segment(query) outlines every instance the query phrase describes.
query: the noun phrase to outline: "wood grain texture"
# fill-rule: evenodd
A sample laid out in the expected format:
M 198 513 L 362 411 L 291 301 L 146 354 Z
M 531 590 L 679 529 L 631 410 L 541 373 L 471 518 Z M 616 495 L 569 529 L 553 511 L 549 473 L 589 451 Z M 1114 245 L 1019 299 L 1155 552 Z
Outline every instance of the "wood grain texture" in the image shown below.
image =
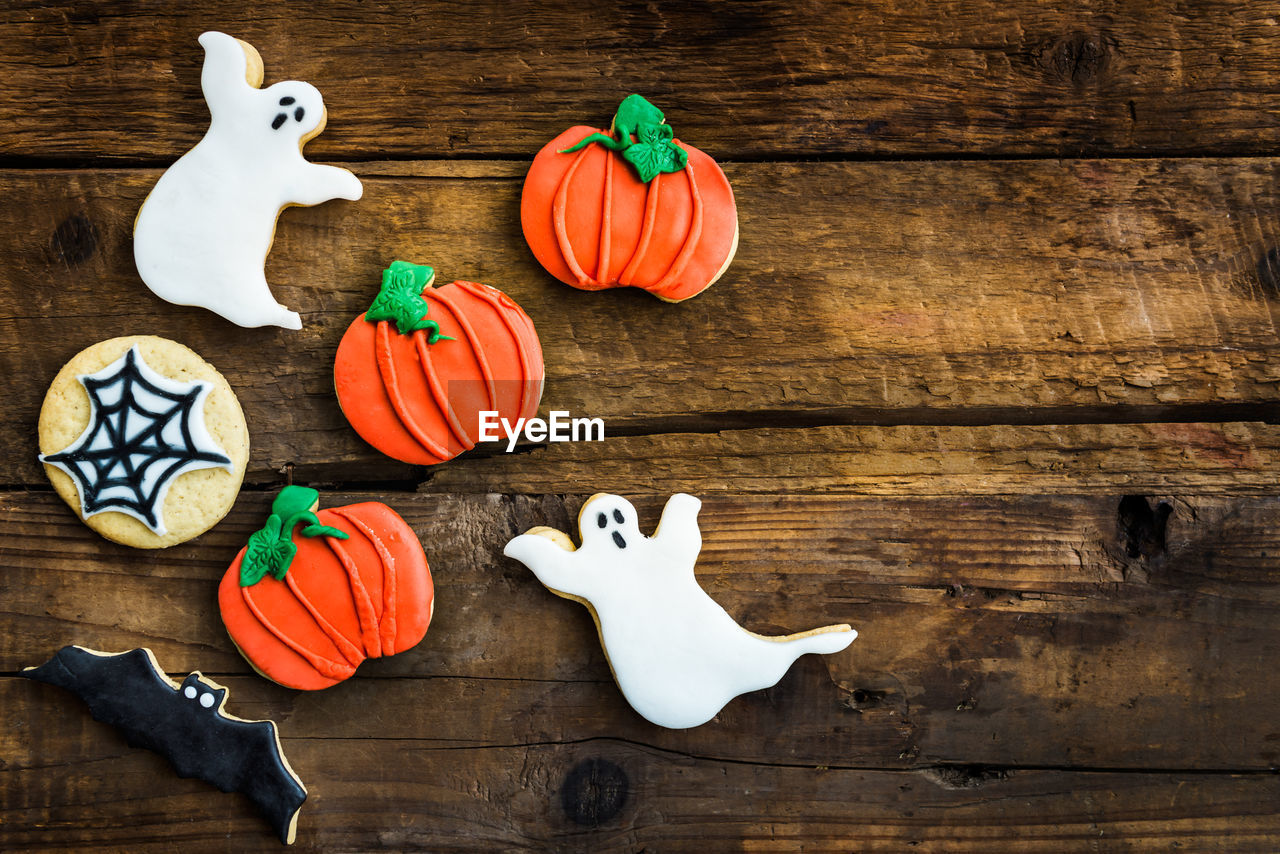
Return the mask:
M 246 800 L 173 775 L 162 758 L 130 748 L 67 693 L 16 676 L 69 642 L 116 650 L 148 645 L 174 675 L 198 668 L 231 686 L 230 711 L 279 721 L 287 754 L 312 793 L 300 819 L 298 850 L 1236 852 L 1280 850 L 1280 681 L 1280 489 L 1280 184 L 1273 154 L 1280 86 L 1280 5 L 1270 2 L 1091 0 L 1073 4 L 944 0 L 496 3 L 491 0 L 145 3 L 14 1 L 0 9 L 0 317 L 0 709 L 0 850 L 281 850 Z M 363 200 L 285 212 L 266 271 L 279 300 L 303 314 L 303 331 L 241 330 L 203 310 L 163 304 L 143 287 L 132 264 L 131 222 L 154 180 L 207 128 L 196 36 L 213 27 L 251 41 L 265 58 L 267 81 L 307 79 L 324 93 L 330 121 L 307 155 L 349 165 L 366 184 Z M 597 489 L 632 496 L 648 531 L 675 490 L 703 496 L 700 582 L 747 629 L 774 634 L 847 620 L 862 634 L 841 654 L 803 657 L 775 687 L 733 700 L 711 724 L 684 732 L 650 726 L 622 700 L 586 609 L 552 595 L 500 548 L 535 524 L 573 530 L 580 504 Z M 193 542 L 158 553 L 129 550 L 98 538 L 50 491 L 35 458 L 37 413 L 49 380 L 74 353 L 108 336 L 159 333 L 193 347 L 225 373 L 244 405 L 254 445 L 247 486 L 227 520 Z M 433 264 L 442 282 L 465 277 L 506 289 L 538 324 L 549 373 L 542 408 L 605 419 L 608 442 L 481 448 L 441 468 L 408 467 L 374 453 L 345 423 L 332 392 L 332 354 L 394 257 Z M 637 292 L 583 293 L 554 282 L 533 260 L 518 231 L 521 180 L 535 151 L 570 124 L 607 124 L 621 96 L 648 94 L 683 138 L 723 162 L 737 197 L 743 242 L 726 276 L 698 299 L 670 306 Z M 437 616 L 423 643 L 323 693 L 292 692 L 256 676 L 230 643 L 216 611 L 217 582 L 285 480 L 325 487 L 324 504 L 381 499 L 403 514 L 423 541 L 437 582 Z
M 303 331 L 241 330 L 201 309 L 172 307 L 151 295 L 136 277 L 130 245 L 131 221 L 156 171 L 2 172 L 0 191 L 30 203 L 0 210 L 1 255 L 12 261 L 0 268 L 0 371 L 33 379 L 14 387 L 0 421 L 0 446 L 10 483 L 39 483 L 32 430 L 47 381 L 73 353 L 100 339 L 144 330 L 180 340 L 204 355 L 227 376 L 245 408 L 254 443 L 250 469 L 258 480 L 290 462 L 352 464 L 334 478 L 404 478 L 405 470 L 370 450 L 344 422 L 332 393 L 332 357 L 343 331 L 369 303 L 381 268 L 396 256 L 432 263 L 443 281 L 469 277 L 505 288 L 532 316 L 542 339 L 549 373 L 543 407 L 603 418 L 613 433 L 718 429 L 771 423 L 1166 420 L 1184 410 L 1199 420 L 1274 418 L 1280 365 L 1275 322 L 1277 233 L 1268 223 L 1280 216 L 1273 165 L 1270 160 L 1134 162 L 742 165 L 729 170 L 740 200 L 744 241 L 724 280 L 690 302 L 672 307 L 633 290 L 587 294 L 554 282 L 534 263 L 516 227 L 520 180 L 508 177 L 384 177 L 368 178 L 365 200 L 285 213 L 267 271 L 279 300 L 303 312 Z
M 708 497 L 701 515 L 704 544 L 697 571 L 704 587 L 747 629 L 774 635 L 846 620 L 862 632 L 848 651 L 799 661 L 777 687 L 734 700 L 711 724 L 684 732 L 654 728 L 630 710 L 614 685 L 586 609 L 548 593 L 524 567 L 500 555 L 507 538 L 538 524 L 570 530 L 584 496 L 397 496 L 387 498 L 425 542 L 437 586 L 437 614 L 423 644 L 397 657 L 365 663 L 356 679 L 324 692 L 293 692 L 252 677 L 236 695 L 241 714 L 276 719 L 293 738 L 352 738 L 368 708 L 378 707 L 379 738 L 429 738 L 441 746 L 473 748 L 613 738 L 725 761 L 886 768 L 952 763 L 1122 769 L 1267 770 L 1277 763 L 1272 665 L 1280 651 L 1280 591 L 1265 558 L 1279 549 L 1275 497 L 1104 495 L 941 498 L 761 495 Z M 0 669 L 10 673 L 41 661 L 67 642 L 113 651 L 146 644 L 172 670 L 252 676 L 226 636 L 216 611 L 216 586 L 239 546 L 267 513 L 269 494 L 245 494 L 229 519 L 203 538 L 152 556 L 98 541 L 50 495 L 8 496 L 0 524 L 25 534 L 0 544 L 0 559 L 10 569 L 0 580 Z M 665 496 L 637 496 L 642 530 L 652 531 Z M 323 501 L 331 507 L 371 496 L 331 493 Z
M 300 812 L 296 851 L 362 850 L 573 851 L 742 851 L 847 850 L 852 839 L 863 851 L 1032 852 L 1155 850 L 1268 851 L 1280 824 L 1267 808 L 1280 794 L 1275 776 L 1074 773 L 1051 770 L 1005 771 L 950 767 L 909 772 L 729 763 L 605 739 L 581 743 L 466 749 L 442 748 L 430 738 L 284 739 L 285 750 L 309 786 L 310 798 Z M 8 677 L 0 685 L 5 700 L 31 686 L 39 696 L 17 701 L 22 712 L 37 698 L 46 718 L 38 728 L 8 729 L 0 738 L 7 760 L 0 772 L 0 814 L 14 847 L 41 848 L 53 837 L 70 850 L 126 847 L 133 852 L 172 851 L 174 846 L 277 852 L 281 848 L 239 795 L 225 795 L 198 781 L 171 779 L 159 793 L 151 782 L 169 773 L 161 758 L 126 746 L 115 732 L 79 713 L 78 701 L 48 686 L 17 685 Z M 354 763 L 378 771 L 362 781 L 343 771 Z M 48 762 L 47 749 L 73 747 L 57 764 Z M 713 793 L 735 792 L 727 804 Z
M 432 468 L 418 489 L 430 492 L 493 492 L 554 493 L 584 488 L 611 493 L 807 493 L 903 496 L 1035 495 L 1090 492 L 1151 493 L 1208 490 L 1221 493 L 1273 494 L 1280 465 L 1280 426 L 1257 423 L 1181 423 L 1136 425 L 844 426 L 813 428 L 763 428 L 714 432 L 613 437 L 599 442 L 564 442 L 517 448 L 512 454 L 495 451 L 459 464 Z
M 323 91 L 330 116 L 329 128 L 310 148 L 321 159 L 514 156 L 528 158 L 549 139 L 573 124 L 607 125 L 620 98 L 636 90 L 663 106 L 678 135 L 721 159 L 814 156 L 1088 155 L 1126 153 L 1243 154 L 1271 152 L 1277 124 L 1272 107 L 1280 88 L 1280 57 L 1275 48 L 1276 8 L 1265 2 L 1086 2 L 1066 5 L 959 0 L 833 4 L 819 0 L 748 2 L 598 2 L 510 4 L 492 1 L 415 4 L 340 0 L 311 4 L 302 16 L 281 0 L 264 3 L 145 4 L 123 7 L 91 2 L 58 5 L 22 0 L 0 12 L 0 59 L 9 83 L 0 95 L 0 156 L 48 162 L 98 160 L 161 162 L 174 159 L 199 139 L 208 119 L 199 95 L 200 32 L 214 26 L 255 44 L 265 60 L 268 82 L 304 79 Z

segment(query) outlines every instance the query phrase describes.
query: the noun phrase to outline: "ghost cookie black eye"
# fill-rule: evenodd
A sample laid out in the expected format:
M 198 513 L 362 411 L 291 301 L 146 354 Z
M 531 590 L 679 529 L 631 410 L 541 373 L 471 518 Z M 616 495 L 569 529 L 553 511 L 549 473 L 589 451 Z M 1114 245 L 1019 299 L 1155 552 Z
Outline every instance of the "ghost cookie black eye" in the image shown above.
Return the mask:
M 305 109 L 299 105 L 294 112 L 294 119 L 299 122 L 302 120 L 305 114 Z
M 597 521 L 598 527 L 602 529 L 606 527 L 608 523 L 607 515 L 603 513 L 599 513 L 597 517 Z
M 624 517 L 620 510 L 615 509 L 612 514 L 615 521 L 620 524 L 624 522 Z
M 295 98 L 288 96 L 284 96 L 279 101 L 279 106 L 289 106 L 295 103 Z

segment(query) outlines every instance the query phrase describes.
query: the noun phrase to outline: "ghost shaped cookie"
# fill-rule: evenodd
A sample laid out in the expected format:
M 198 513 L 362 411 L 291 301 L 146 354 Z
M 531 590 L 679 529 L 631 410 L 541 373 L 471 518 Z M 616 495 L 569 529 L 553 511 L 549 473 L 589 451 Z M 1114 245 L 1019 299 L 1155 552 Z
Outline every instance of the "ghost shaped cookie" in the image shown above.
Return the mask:
M 355 200 L 362 196 L 362 185 L 352 173 L 342 168 L 310 163 L 303 157 L 302 145 L 324 129 L 327 114 L 319 91 L 307 82 L 285 81 L 260 90 L 264 66 L 254 47 L 220 32 L 205 32 L 199 40 L 206 53 L 200 84 L 212 118 L 204 138 L 165 172 L 142 205 L 134 226 L 134 257 L 140 277 L 155 294 L 171 303 L 204 307 L 245 328 L 272 325 L 301 329 L 300 316 L 276 301 L 265 278 L 264 266 L 280 211 L 288 205 L 312 206 L 336 198 Z
M 698 584 L 693 569 L 702 544 L 697 515 L 701 502 L 689 494 L 676 494 L 669 499 L 653 537 L 641 535 L 634 506 L 624 498 L 600 493 L 587 500 L 578 517 L 582 545 L 575 549 L 567 534 L 550 528 L 535 528 L 507 543 L 503 554 L 525 563 L 554 594 L 581 602 L 591 611 L 617 684 L 632 707 L 652 723 L 674 729 L 694 727 L 710 721 L 734 696 L 775 685 L 798 656 L 808 653 L 832 654 L 846 648 L 858 634 L 847 625 L 833 625 L 782 637 L 766 637 L 743 630 Z

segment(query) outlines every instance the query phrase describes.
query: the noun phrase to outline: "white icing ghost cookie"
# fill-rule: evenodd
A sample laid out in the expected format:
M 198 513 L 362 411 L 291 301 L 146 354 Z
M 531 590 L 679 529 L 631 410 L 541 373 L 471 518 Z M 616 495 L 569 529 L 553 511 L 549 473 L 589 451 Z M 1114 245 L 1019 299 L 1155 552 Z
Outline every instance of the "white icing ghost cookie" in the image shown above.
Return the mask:
M 203 139 L 165 172 L 142 205 L 134 226 L 134 257 L 140 276 L 155 294 L 173 304 L 203 306 L 244 327 L 275 325 L 291 329 L 302 328 L 299 315 L 276 302 L 263 273 L 279 212 L 288 205 L 312 206 L 336 198 L 355 200 L 362 196 L 362 184 L 349 170 L 307 162 L 301 145 L 322 131 L 327 117 L 320 92 L 308 83 L 288 80 L 259 90 L 263 75 L 262 61 L 253 46 L 220 32 L 206 32 L 198 38 L 206 53 L 200 84 L 211 114 L 211 124 Z
M 617 684 L 632 707 L 650 722 L 673 729 L 695 727 L 712 719 L 734 696 L 775 685 L 797 657 L 806 653 L 833 653 L 845 649 L 858 634 L 847 625 L 833 625 L 782 637 L 764 637 L 744 630 L 698 585 L 693 569 L 702 543 L 696 516 L 702 502 L 689 494 L 676 494 L 667 501 L 659 526 L 651 539 L 639 533 L 636 510 L 628 500 L 612 494 L 596 494 L 585 503 L 578 518 L 582 545 L 576 550 L 567 534 L 550 528 L 535 528 L 509 541 L 503 553 L 527 565 L 553 593 L 585 604 L 591 611 Z

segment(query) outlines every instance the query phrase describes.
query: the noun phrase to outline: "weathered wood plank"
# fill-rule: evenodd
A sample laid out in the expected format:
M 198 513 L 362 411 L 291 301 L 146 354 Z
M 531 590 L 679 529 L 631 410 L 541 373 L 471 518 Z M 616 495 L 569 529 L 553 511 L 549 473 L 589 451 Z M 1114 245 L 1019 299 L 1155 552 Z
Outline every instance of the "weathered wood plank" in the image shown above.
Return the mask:
M 509 4 L 498 2 L 405 3 L 340 0 L 311 4 L 303 17 L 281 0 L 248 6 L 220 0 L 192 8 L 176 2 L 123 7 L 98 3 L 53 4 L 28 0 L 6 4 L 0 16 L 0 59 L 8 83 L 0 94 L 0 155 L 54 162 L 90 158 L 155 162 L 173 159 L 200 139 L 207 116 L 199 94 L 199 33 L 212 25 L 252 42 L 265 58 L 268 84 L 285 79 L 307 79 L 322 90 L 331 116 L 328 130 L 311 145 L 319 158 L 528 156 L 570 124 L 607 122 L 622 95 L 642 90 L 664 107 L 678 134 L 723 159 L 813 155 L 1095 154 L 1138 153 L 1270 153 L 1277 125 L 1271 108 L 1280 90 L 1280 56 L 1274 48 L 1275 5 L 1267 2 L 1129 2 L 1064 6 L 995 0 L 834 4 L 814 0 L 761 2 Z
M 1270 674 L 1280 652 L 1280 585 L 1267 566 L 1280 546 L 1276 499 L 1188 494 L 1124 498 L 1097 490 L 1091 496 L 904 498 L 772 495 L 708 497 L 702 513 L 704 545 L 698 568 L 703 584 L 747 629 L 773 634 L 846 620 L 862 632 L 851 648 L 835 656 L 802 659 L 777 687 L 736 700 L 711 724 L 685 732 L 660 730 L 633 714 L 614 687 L 587 611 L 544 590 L 526 569 L 500 555 L 507 537 L 540 523 L 567 529 L 583 497 L 386 496 L 423 538 L 439 591 L 436 620 L 423 643 L 398 657 L 366 663 L 359 677 L 329 691 L 300 695 L 254 677 L 237 684 L 237 705 L 247 714 L 288 721 L 294 736 L 335 739 L 370 707 L 378 707 L 385 737 L 428 737 L 457 748 L 615 738 L 722 760 L 897 768 L 948 762 L 1095 768 L 1264 770 L 1278 763 L 1273 710 L 1280 688 Z M 268 494 L 244 494 L 230 518 L 200 540 L 151 556 L 100 541 L 48 495 L 6 496 L 0 527 L 9 533 L 0 546 L 0 669 L 10 672 L 38 663 L 67 642 L 111 650 L 150 645 L 167 669 L 233 675 L 250 673 L 225 636 L 214 605 L 217 581 L 237 549 L 267 511 Z M 637 496 L 643 530 L 653 529 L 663 498 Z M 341 504 L 368 496 L 332 494 L 325 504 Z
M 583 489 L 619 493 L 640 492 L 813 493 L 897 496 L 1030 495 L 1099 491 L 1113 493 L 1175 493 L 1185 490 L 1274 495 L 1280 462 L 1280 426 L 1258 423 L 1174 424 L 837 427 L 737 430 L 708 433 L 613 437 L 601 442 L 564 442 L 518 448 L 512 453 L 497 451 L 429 470 L 419 490 L 440 493 L 485 492 L 552 493 Z
M 611 431 L 641 432 L 798 422 L 1019 420 L 1067 421 L 1163 420 L 1189 407 L 1200 420 L 1262 418 L 1275 407 L 1280 364 L 1275 321 L 1277 232 L 1266 224 L 1280 218 L 1280 197 L 1271 160 L 1137 162 L 741 165 L 732 170 L 742 209 L 744 242 L 725 280 L 691 302 L 670 306 L 637 292 L 583 293 L 552 281 L 533 262 L 517 229 L 518 179 L 369 178 L 366 200 L 287 213 L 267 270 L 280 300 L 303 311 L 303 331 L 242 330 L 202 310 L 169 306 L 146 292 L 133 269 L 129 227 L 155 171 L 0 172 L 0 192 L 25 201 L 0 211 L 0 371 L 27 379 L 12 386 L 0 419 L 0 454 L 10 483 L 38 483 L 33 426 L 46 383 L 75 351 L 106 337 L 145 331 L 177 338 L 205 355 L 227 375 L 245 407 L 254 443 L 251 471 L 258 480 L 290 462 L 353 464 L 342 477 L 400 477 L 407 471 L 373 452 L 345 425 L 332 394 L 331 360 L 341 334 L 368 302 L 380 268 L 397 255 L 432 262 L 442 278 L 469 277 L 504 287 L 530 312 L 542 336 L 549 372 L 543 407 L 604 418 Z
M 284 748 L 311 793 L 300 815 L 296 850 L 662 850 L 804 850 L 1028 852 L 1163 850 L 1271 851 L 1280 829 L 1280 782 L 1272 775 L 1245 776 L 942 769 L 902 772 L 727 763 L 608 740 L 486 749 L 439 749 L 429 733 L 407 738 L 290 738 L 285 724 Z M 7 763 L 0 772 L 0 837 L 12 848 L 57 845 L 61 850 L 123 846 L 132 851 L 169 851 L 176 845 L 274 851 L 280 847 L 246 801 L 193 780 L 176 779 L 162 758 L 128 747 L 112 729 L 88 719 L 74 700 L 47 686 L 12 685 L 14 678 L 0 680 L 11 723 L 0 737 Z M 377 731 L 383 718 L 375 707 L 351 723 L 351 733 Z M 430 685 L 421 685 L 421 702 L 432 703 Z

